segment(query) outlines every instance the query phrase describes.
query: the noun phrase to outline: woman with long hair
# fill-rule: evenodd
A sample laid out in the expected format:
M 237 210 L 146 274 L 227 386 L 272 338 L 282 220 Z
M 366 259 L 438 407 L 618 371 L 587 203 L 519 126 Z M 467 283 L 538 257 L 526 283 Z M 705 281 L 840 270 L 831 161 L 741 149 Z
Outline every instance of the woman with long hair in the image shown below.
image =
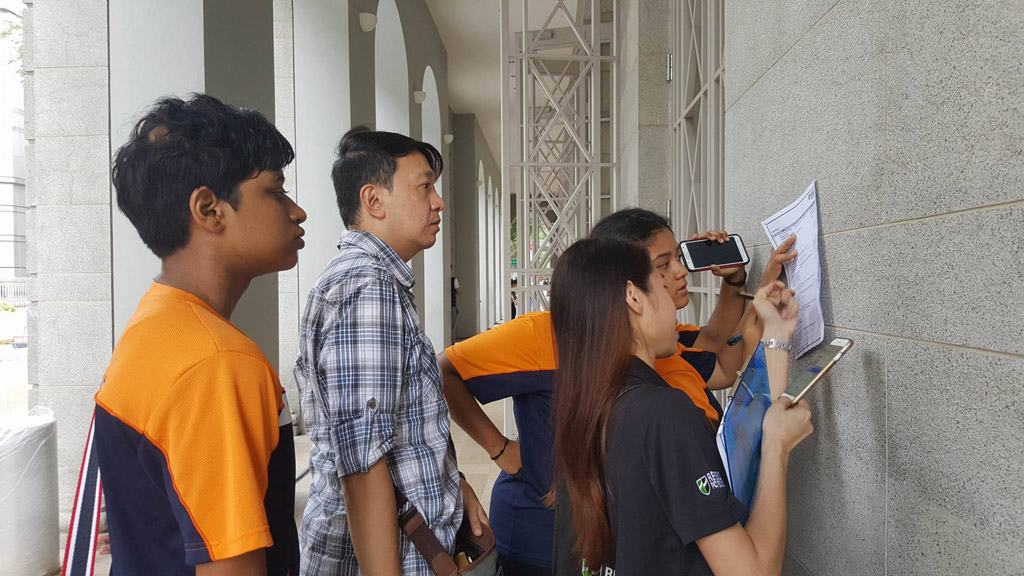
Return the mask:
M 676 354 L 675 304 L 642 246 L 608 238 L 578 241 L 561 256 L 552 281 L 551 312 L 559 367 L 554 376 L 556 477 L 563 477 L 571 504 L 577 554 L 588 567 L 614 570 L 618 576 L 661 574 L 780 574 L 784 552 L 786 527 L 785 476 L 790 451 L 813 430 L 806 401 L 793 405 L 781 398 L 765 414 L 760 477 L 755 502 L 745 528 L 738 523 L 746 510 L 730 493 L 709 422 L 684 392 L 670 387 L 653 368 L 656 359 Z M 792 292 L 777 282 L 760 289 L 754 304 L 764 325 L 764 337 L 788 342 L 796 325 L 797 307 Z M 770 382 L 785 382 L 789 353 L 776 348 L 766 352 Z
M 560 510 L 553 510 L 543 501 L 552 484 L 554 435 L 552 412 L 552 391 L 556 360 L 549 312 L 526 312 L 496 327 L 451 346 L 437 356 L 452 420 L 486 451 L 502 471 L 492 489 L 489 516 L 506 576 L 550 576 L 558 560 L 552 556 L 555 519 Z M 731 386 L 748 348 L 753 349 L 760 337 L 760 328 L 756 323 L 743 324 L 754 315 L 744 311 L 745 300 L 738 295 L 747 280 L 744 267 L 716 271 L 723 279 L 715 311 L 705 326 L 675 325 L 678 341 L 675 354 L 658 360 L 654 368 L 669 385 L 684 391 L 713 427 L 717 426 L 723 411 L 711 391 Z M 607 238 L 635 242 L 646 248 L 646 256 L 661 275 L 664 288 L 678 310 L 689 305 L 688 276 L 677 240 L 666 217 L 640 208 L 626 208 L 605 217 L 591 230 L 591 238 Z M 519 438 L 507 439 L 481 408 L 481 404 L 512 398 Z M 789 241 L 772 252 L 762 275 L 762 285 L 777 280 L 785 262 L 796 256 Z M 726 231 L 710 231 L 698 237 L 721 242 L 728 237 Z M 744 333 L 744 346 L 730 346 L 725 342 L 738 331 Z M 594 271 L 600 274 L 602 263 Z

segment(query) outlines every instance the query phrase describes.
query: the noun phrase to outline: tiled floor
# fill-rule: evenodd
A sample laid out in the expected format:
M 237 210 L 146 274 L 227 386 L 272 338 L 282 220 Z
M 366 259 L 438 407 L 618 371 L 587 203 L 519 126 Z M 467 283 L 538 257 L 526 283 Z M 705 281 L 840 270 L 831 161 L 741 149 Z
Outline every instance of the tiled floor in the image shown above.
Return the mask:
M 457 425 L 452 424 L 452 432 L 460 468 L 486 508 L 489 508 L 491 490 L 500 470 L 491 462 L 487 453 L 470 439 Z M 296 485 L 296 522 L 299 524 L 308 499 L 311 477 L 308 475 Z M 295 438 L 297 470 L 304 470 L 308 465 L 310 442 L 308 436 L 300 436 Z M 485 411 L 499 429 L 503 429 L 503 407 L 500 401 L 483 407 Z M 95 572 L 96 576 L 108 576 L 110 568 L 110 556 L 97 556 Z M 65 537 L 62 533 L 60 542 L 62 555 Z

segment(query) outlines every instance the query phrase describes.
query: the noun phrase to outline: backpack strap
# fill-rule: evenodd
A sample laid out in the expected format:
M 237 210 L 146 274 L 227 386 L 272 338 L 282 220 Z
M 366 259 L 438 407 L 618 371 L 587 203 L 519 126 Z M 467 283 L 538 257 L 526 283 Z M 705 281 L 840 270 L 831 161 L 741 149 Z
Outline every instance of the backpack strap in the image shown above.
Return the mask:
M 94 572 L 94 562 L 97 548 L 102 495 L 102 485 L 97 456 L 94 449 L 95 410 L 91 420 L 83 456 L 79 478 L 67 536 L 64 559 L 60 576 L 92 576 Z

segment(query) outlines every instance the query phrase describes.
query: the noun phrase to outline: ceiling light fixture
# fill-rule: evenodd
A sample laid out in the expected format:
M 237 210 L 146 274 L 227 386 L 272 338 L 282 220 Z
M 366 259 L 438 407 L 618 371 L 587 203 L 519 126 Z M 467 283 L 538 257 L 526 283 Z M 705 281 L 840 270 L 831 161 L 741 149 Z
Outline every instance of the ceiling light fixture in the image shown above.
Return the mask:
M 374 30 L 377 24 L 377 14 L 361 12 L 358 14 L 360 27 L 363 32 L 369 32 Z

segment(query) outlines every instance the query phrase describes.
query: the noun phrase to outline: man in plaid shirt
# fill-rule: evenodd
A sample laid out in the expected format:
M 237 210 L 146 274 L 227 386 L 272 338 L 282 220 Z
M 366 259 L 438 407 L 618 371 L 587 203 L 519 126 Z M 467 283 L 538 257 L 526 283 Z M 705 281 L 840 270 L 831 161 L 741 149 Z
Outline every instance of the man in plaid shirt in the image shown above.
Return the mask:
M 396 487 L 415 506 L 449 554 L 464 515 L 478 536 L 487 519 L 475 494 L 458 472 L 449 419 L 433 348 L 420 326 L 412 292 L 415 277 L 406 262 L 434 244 L 444 203 L 433 187 L 444 166 L 439 152 L 432 146 L 398 134 L 372 131 L 361 126 L 348 132 L 340 142 L 332 176 L 342 219 L 347 229 L 341 236 L 338 252 L 311 289 L 300 327 L 300 353 L 295 368 L 306 426 L 312 442 L 311 461 L 313 480 L 301 527 L 302 575 L 431 575 L 429 565 L 397 526 Z

